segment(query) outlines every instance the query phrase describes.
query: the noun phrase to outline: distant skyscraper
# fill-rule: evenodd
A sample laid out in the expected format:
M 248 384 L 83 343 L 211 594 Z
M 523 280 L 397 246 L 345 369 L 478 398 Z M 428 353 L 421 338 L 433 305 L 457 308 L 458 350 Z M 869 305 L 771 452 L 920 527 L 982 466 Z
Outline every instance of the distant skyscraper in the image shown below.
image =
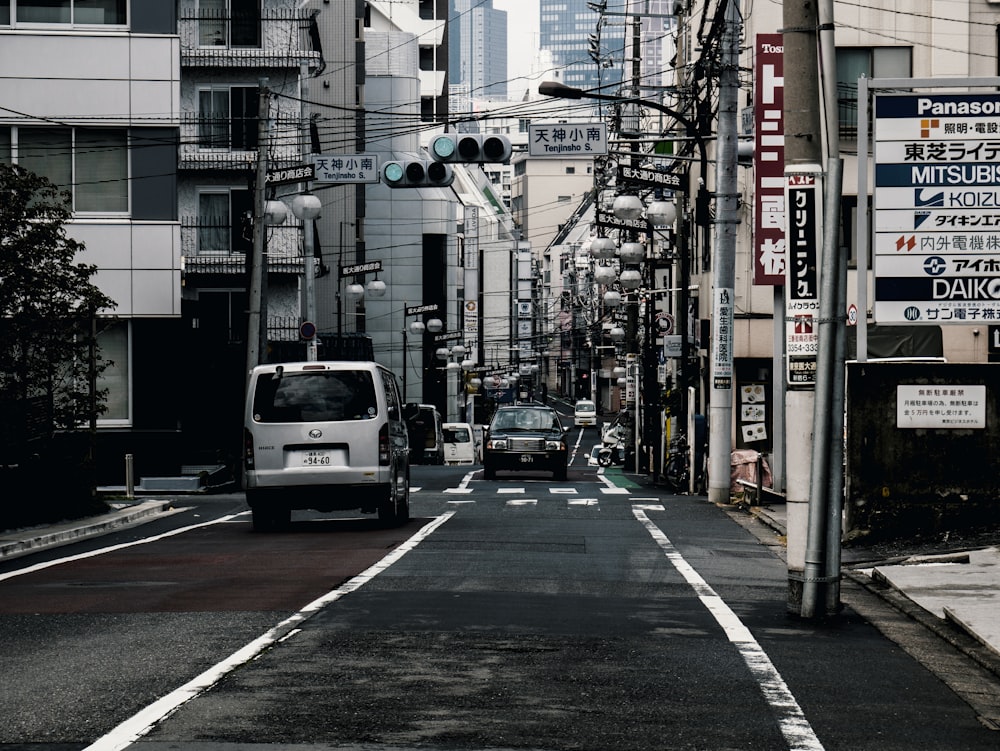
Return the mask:
M 449 27 L 449 85 L 463 88 L 472 98 L 485 99 L 505 99 L 507 95 L 507 12 L 493 8 L 493 0 L 450 0 Z
M 614 93 L 614 87 L 624 78 L 627 83 L 632 77 L 631 60 L 636 56 L 633 50 L 635 19 L 639 19 L 640 88 L 657 90 L 663 84 L 664 50 L 672 47 L 672 41 L 667 39 L 667 33 L 672 27 L 671 19 L 651 17 L 669 14 L 672 3 L 667 0 L 620 0 L 609 2 L 604 17 L 588 6 L 588 0 L 540 0 L 540 47 L 552 51 L 554 67 L 562 69 L 562 81 L 568 85 L 585 89 L 604 87 L 605 93 Z M 597 36 L 598 46 L 592 50 L 591 36 Z

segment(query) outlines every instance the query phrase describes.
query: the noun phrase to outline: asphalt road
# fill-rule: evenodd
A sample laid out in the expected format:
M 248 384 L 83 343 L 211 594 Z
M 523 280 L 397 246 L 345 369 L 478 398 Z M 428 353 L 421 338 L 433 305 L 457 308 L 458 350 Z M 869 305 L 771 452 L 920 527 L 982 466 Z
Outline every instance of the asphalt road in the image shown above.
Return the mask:
M 253 534 L 240 495 L 197 498 L 184 511 L 133 530 L 8 562 L 0 570 L 0 748 L 10 749 L 175 749 L 322 748 L 394 751 L 405 749 L 824 749 L 997 749 L 1000 737 L 978 722 L 974 710 L 914 658 L 850 608 L 828 624 L 804 623 L 786 614 L 786 573 L 779 542 L 703 498 L 670 496 L 622 481 L 617 488 L 586 466 L 582 449 L 566 484 L 514 474 L 487 484 L 467 468 L 415 467 L 412 522 L 396 530 L 383 530 L 370 521 L 301 513 L 287 533 Z M 46 568 L 45 561 L 81 556 Z

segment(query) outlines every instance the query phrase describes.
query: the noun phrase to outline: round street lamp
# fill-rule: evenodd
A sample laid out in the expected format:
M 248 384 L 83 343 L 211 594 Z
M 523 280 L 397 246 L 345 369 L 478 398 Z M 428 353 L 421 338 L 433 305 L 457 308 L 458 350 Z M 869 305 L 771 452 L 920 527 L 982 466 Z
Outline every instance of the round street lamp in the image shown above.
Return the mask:
M 600 259 L 609 259 L 614 256 L 616 248 L 615 242 L 611 238 L 605 237 L 597 237 L 592 240 L 590 244 L 590 254 L 593 258 Z
M 639 263 L 643 260 L 645 253 L 645 248 L 641 243 L 635 242 L 623 242 L 618 253 L 619 257 L 623 263 L 632 264 Z
M 605 285 L 612 283 L 617 275 L 613 266 L 596 266 L 594 273 L 594 278 L 597 283 Z
M 425 324 L 421 321 L 417 320 L 413 321 L 409 324 L 409 330 L 411 334 L 418 335 L 423 333 L 426 329 Z
M 622 220 L 629 221 L 638 219 L 641 215 L 644 208 L 642 201 L 637 195 L 619 195 L 614 200 L 612 211 L 616 217 Z
M 610 338 L 615 342 L 620 342 L 624 340 L 626 333 L 624 329 L 619 326 L 615 326 L 610 329 L 609 334 Z
M 426 328 L 428 332 L 435 333 L 439 333 L 443 328 L 443 322 L 438 318 L 432 318 L 426 321 Z
M 622 272 L 619 278 L 619 281 L 622 287 L 627 290 L 636 290 L 642 285 L 642 275 L 637 269 L 627 269 Z
M 365 290 L 364 286 L 358 283 L 354 283 L 349 285 L 348 285 L 345 292 L 348 298 L 354 300 L 359 300 L 363 298 L 365 294 Z
M 616 308 L 620 306 L 622 301 L 620 293 L 614 290 L 608 290 L 603 297 L 603 301 L 606 308 Z
M 676 208 L 675 203 L 661 200 L 655 200 L 650 203 L 646 210 L 646 217 L 651 222 L 654 227 L 668 226 L 673 225 L 676 219 Z
M 379 298 L 384 296 L 386 292 L 386 285 L 384 281 L 376 278 L 367 283 L 367 294 L 373 297 Z

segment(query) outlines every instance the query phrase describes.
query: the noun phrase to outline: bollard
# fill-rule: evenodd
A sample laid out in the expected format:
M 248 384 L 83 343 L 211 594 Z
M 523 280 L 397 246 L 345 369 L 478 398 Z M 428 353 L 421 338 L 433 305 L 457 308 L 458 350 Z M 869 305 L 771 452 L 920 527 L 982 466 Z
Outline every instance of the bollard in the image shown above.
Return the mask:
M 127 499 L 132 500 L 135 498 L 134 489 L 134 478 L 133 455 L 129 453 L 125 455 L 125 475 L 126 495 Z

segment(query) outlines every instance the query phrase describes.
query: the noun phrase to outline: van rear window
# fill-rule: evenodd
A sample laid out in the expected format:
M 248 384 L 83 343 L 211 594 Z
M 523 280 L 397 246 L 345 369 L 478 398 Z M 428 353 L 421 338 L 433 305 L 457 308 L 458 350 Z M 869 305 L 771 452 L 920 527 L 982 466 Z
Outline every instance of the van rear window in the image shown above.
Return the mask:
M 344 421 L 376 418 L 378 410 L 372 374 L 367 371 L 316 371 L 303 373 L 285 373 L 259 377 L 254 391 L 253 414 L 255 421 L 266 423 Z

